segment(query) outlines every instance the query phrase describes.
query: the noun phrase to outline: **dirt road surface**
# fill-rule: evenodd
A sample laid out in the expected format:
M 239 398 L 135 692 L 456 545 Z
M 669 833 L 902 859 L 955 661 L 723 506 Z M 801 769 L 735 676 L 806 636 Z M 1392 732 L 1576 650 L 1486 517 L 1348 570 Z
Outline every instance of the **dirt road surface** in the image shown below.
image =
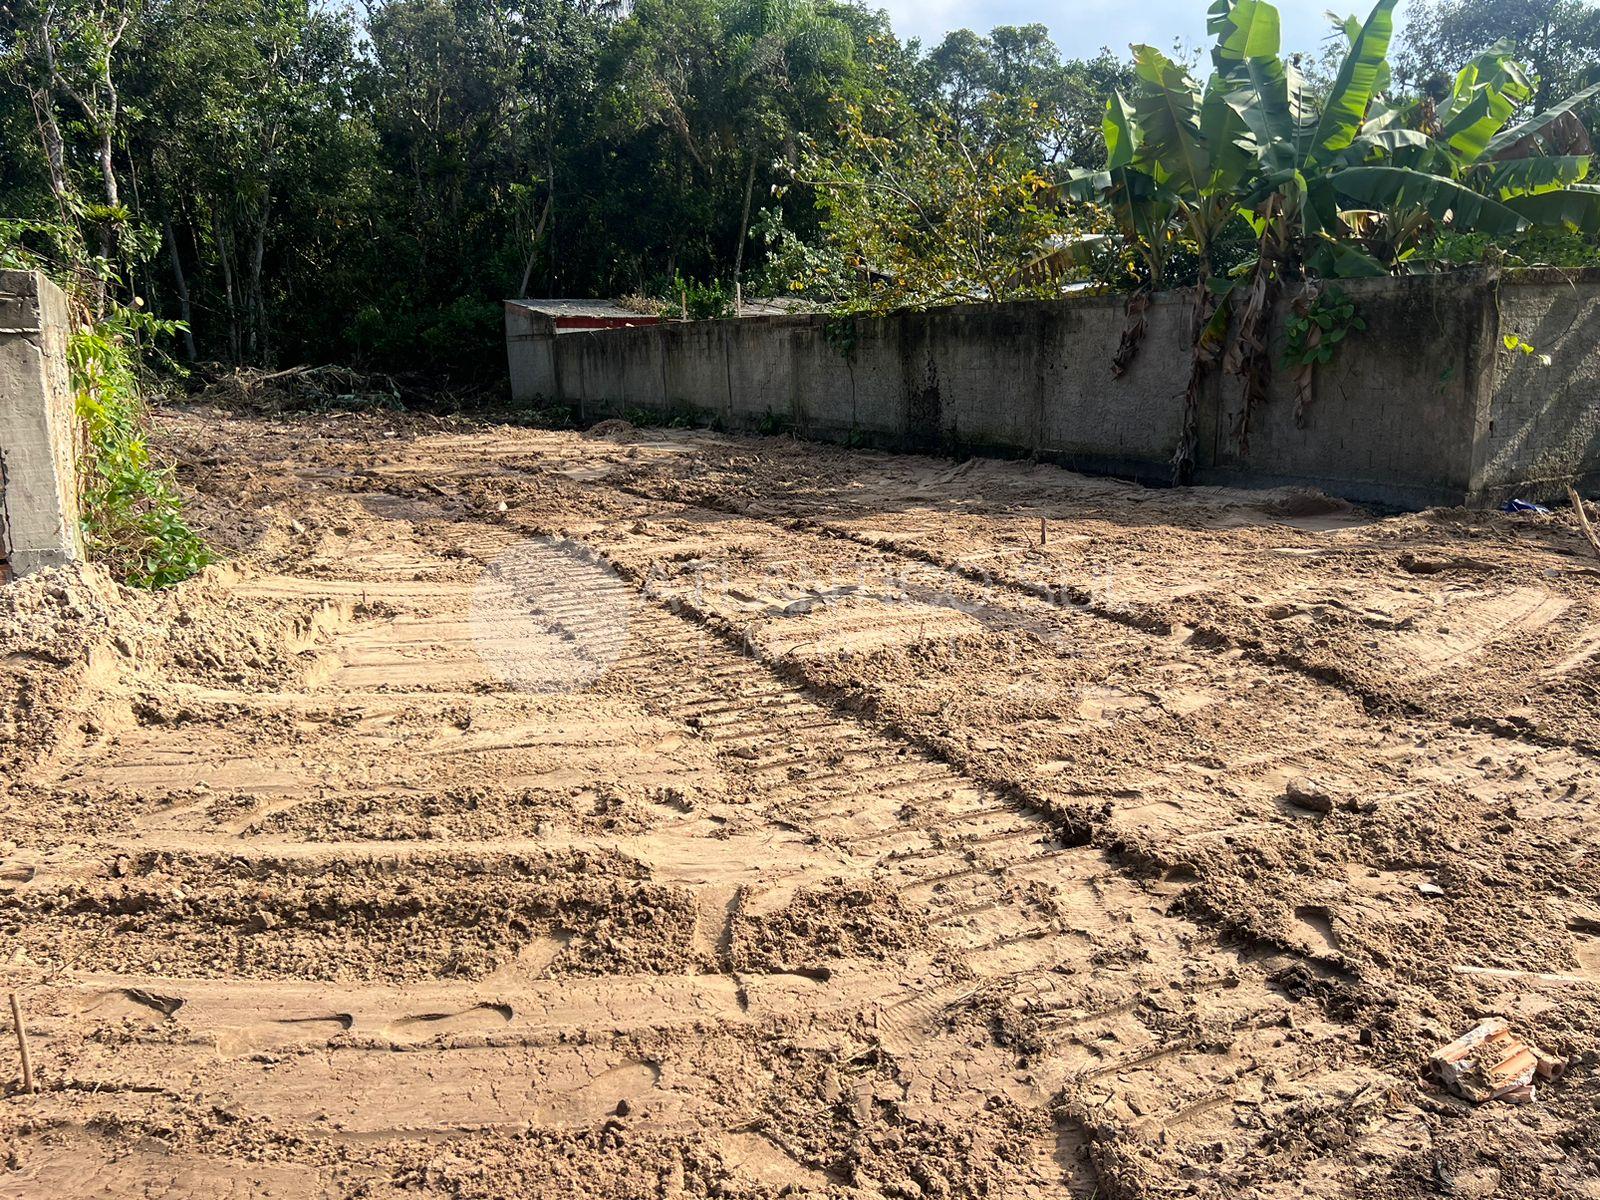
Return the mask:
M 784 441 L 608 425 L 584 435 L 386 415 L 243 419 L 197 409 L 162 419 L 201 524 L 229 560 L 169 594 L 123 593 L 93 574 L 47 573 L 1 592 L 0 972 L 23 1006 L 39 1094 L 20 1094 L 9 1024 L 0 1040 L 0 1197 L 1299 1197 L 1600 1197 L 1600 567 L 1565 518 L 1448 511 L 1381 518 L 1310 493 L 1143 489 L 1038 465 L 884 456 Z M 1431 1051 L 1492 1013 L 1573 1066 L 1527 1105 L 1471 1104 L 1445 1093 L 1424 1070 Z

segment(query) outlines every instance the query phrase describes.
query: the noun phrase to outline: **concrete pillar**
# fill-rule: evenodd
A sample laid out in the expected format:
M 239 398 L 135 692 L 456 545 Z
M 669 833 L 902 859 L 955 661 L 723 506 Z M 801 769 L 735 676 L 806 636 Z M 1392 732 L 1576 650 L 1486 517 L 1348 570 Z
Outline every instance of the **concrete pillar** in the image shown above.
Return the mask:
M 512 397 L 516 402 L 559 402 L 563 399 L 555 358 L 555 324 L 551 318 L 530 311 L 526 306 L 515 301 L 506 301 L 504 305 L 509 372 Z
M 66 297 L 58 287 L 36 272 L 0 271 L 0 581 L 82 558 L 75 472 L 77 430 L 65 352 L 70 318 Z

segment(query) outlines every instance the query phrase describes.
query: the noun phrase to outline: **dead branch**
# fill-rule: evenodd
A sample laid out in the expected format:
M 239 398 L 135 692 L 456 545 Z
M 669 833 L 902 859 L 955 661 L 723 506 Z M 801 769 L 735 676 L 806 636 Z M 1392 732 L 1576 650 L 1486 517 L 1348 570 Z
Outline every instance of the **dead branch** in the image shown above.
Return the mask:
M 12 991 L 9 995 L 9 1001 L 19 1048 L 23 1091 L 28 1094 L 36 1094 L 37 1090 L 33 1075 L 30 1053 L 19 1001 L 16 993 Z
M 1573 486 L 1569 484 L 1566 489 L 1569 500 L 1577 517 L 1580 529 L 1596 556 L 1600 558 L 1600 540 L 1597 536 L 1588 518 L 1583 501 Z

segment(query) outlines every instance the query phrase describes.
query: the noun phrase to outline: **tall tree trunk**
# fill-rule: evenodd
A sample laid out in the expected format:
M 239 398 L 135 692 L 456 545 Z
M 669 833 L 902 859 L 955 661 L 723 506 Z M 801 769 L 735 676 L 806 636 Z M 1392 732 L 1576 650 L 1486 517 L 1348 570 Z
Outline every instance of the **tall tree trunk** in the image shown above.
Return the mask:
M 549 231 L 549 248 L 550 278 L 553 292 L 559 293 L 559 274 L 557 254 L 558 245 L 556 238 L 554 201 L 555 197 L 555 175 L 553 162 L 554 146 L 554 134 L 547 130 L 545 152 L 547 177 L 549 181 L 550 192 L 547 213 L 550 220 Z
M 229 345 L 231 362 L 237 366 L 241 361 L 240 353 L 241 343 L 235 283 L 231 259 L 231 232 L 226 221 L 218 214 L 214 214 L 214 231 L 224 283 L 225 299 L 229 317 Z
M 64 162 L 64 143 L 55 113 L 54 105 L 47 88 L 32 88 L 30 93 L 42 144 L 45 151 L 52 193 L 58 204 L 63 205 L 69 192 Z
M 270 333 L 262 280 L 265 240 L 271 205 L 271 195 L 270 190 L 264 200 L 261 218 L 255 233 L 250 266 L 250 299 L 253 321 L 250 332 L 250 349 L 253 354 L 258 345 L 264 360 L 270 351 Z
M 120 204 L 120 191 L 114 168 L 112 131 L 108 128 L 102 133 L 97 155 L 101 170 L 106 198 L 108 206 L 115 207 Z
M 734 303 L 736 316 L 741 314 L 743 305 L 742 288 L 742 267 L 745 243 L 748 236 L 750 213 L 757 160 L 756 150 L 752 147 L 745 185 L 738 243 L 736 249 L 733 275 L 735 299 Z
M 547 220 L 552 210 L 554 196 L 553 191 L 547 199 L 532 237 L 530 250 L 518 293 L 520 298 L 528 298 L 531 276 L 540 244 L 543 237 Z
M 98 122 L 99 134 L 98 159 L 102 176 L 107 205 L 113 209 L 120 207 L 120 192 L 114 164 L 114 136 L 120 108 L 119 96 L 113 81 L 111 67 L 111 51 L 122 34 L 120 28 L 105 53 L 101 82 L 107 97 L 103 112 Z M 118 224 L 114 217 L 108 217 L 102 229 L 102 254 L 110 262 L 117 250 Z M 129 19 L 124 18 L 123 29 Z M 91 114 L 91 124 L 96 124 Z
M 186 358 L 192 362 L 198 358 L 192 328 L 192 317 L 189 291 L 170 217 L 163 213 L 163 235 L 168 249 L 179 306 L 180 318 L 183 324 L 182 334 Z

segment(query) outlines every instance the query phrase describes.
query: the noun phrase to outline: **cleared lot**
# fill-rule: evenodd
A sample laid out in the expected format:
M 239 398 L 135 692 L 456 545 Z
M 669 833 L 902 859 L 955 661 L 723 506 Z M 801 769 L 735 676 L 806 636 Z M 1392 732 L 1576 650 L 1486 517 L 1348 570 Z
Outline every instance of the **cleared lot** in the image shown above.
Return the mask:
M 113 603 L 92 583 L 53 578 L 11 589 L 0 612 L 11 734 L 1 915 L 8 982 L 25 997 L 42 1094 L 4 1102 L 12 1162 L 0 1195 L 702 1196 L 831 1193 L 843 1196 L 1600 1195 L 1600 1052 L 1599 565 L 1561 519 L 1455 512 L 1379 518 L 1311 494 L 1142 490 L 1040 466 L 857 455 L 805 444 L 609 426 L 587 436 L 367 418 L 248 421 L 196 413 L 168 419 L 204 524 L 236 563 L 161 599 Z M 1471 1106 L 1426 1079 L 1428 1054 L 1491 1013 L 1574 1065 L 1531 1104 Z

